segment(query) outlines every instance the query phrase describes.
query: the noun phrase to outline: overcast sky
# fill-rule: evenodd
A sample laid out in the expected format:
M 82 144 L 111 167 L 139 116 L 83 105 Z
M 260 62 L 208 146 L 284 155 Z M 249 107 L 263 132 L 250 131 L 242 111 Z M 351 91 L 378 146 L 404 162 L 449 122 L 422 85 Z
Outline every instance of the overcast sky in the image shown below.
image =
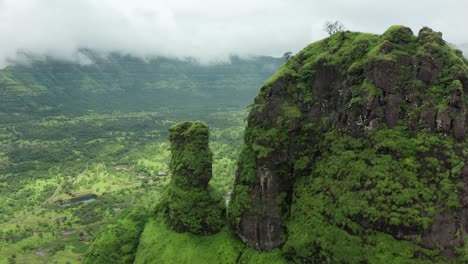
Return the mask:
M 76 53 L 77 48 L 88 48 L 104 52 L 117 51 L 143 57 L 158 55 L 181 57 L 195 57 L 204 61 L 213 61 L 226 59 L 231 53 L 243 56 L 254 55 L 266 55 L 281 56 L 286 50 L 297 52 L 307 44 L 325 37 L 322 27 L 326 21 L 339 20 L 350 30 L 382 34 L 390 25 L 401 24 L 410 26 L 415 33 L 424 25 L 444 33 L 444 38 L 453 43 L 468 43 L 468 1 L 464 0 L 331 0 L 192 0 L 30 0 L 0 0 L 0 67 L 5 66 L 7 59 L 15 59 L 19 51 L 25 51 L 39 55 L 50 55 L 58 58 L 75 60 L 86 64 L 88 59 Z

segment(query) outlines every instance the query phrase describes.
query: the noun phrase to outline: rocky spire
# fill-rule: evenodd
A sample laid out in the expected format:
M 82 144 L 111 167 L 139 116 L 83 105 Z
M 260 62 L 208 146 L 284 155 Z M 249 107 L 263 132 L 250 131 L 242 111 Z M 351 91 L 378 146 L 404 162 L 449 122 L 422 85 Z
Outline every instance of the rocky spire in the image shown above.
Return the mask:
M 171 156 L 170 167 L 171 177 L 171 181 L 162 199 L 162 204 L 170 224 L 176 232 L 189 232 L 197 234 L 209 234 L 217 232 L 224 224 L 224 209 L 221 195 L 217 196 L 209 186 L 209 182 L 212 177 L 212 153 L 209 147 L 209 134 L 208 127 L 202 122 L 199 121 L 195 122 L 184 122 L 177 124 L 170 128 Z

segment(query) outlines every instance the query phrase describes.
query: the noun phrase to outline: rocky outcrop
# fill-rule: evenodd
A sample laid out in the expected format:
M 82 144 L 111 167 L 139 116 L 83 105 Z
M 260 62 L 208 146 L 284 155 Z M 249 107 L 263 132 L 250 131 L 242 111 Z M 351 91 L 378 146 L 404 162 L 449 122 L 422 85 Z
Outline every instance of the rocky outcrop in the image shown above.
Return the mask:
M 198 121 L 196 122 L 182 122 L 170 128 L 171 156 L 170 167 L 171 177 L 171 181 L 162 198 L 160 207 L 164 212 L 167 217 L 169 223 L 176 232 L 189 232 L 197 234 L 209 234 L 217 232 L 224 224 L 223 218 L 224 214 L 224 209 L 221 196 L 216 196 L 209 187 L 209 182 L 212 177 L 212 154 L 209 148 L 209 134 L 208 127 L 203 123 Z
M 428 191 L 434 189 L 434 194 L 417 200 L 417 195 L 406 200 L 390 202 L 394 194 L 385 194 L 386 189 L 372 189 L 381 184 L 371 175 L 355 173 L 362 182 L 345 191 L 357 196 L 368 208 L 356 208 L 353 213 L 340 207 L 339 196 L 331 198 L 333 186 L 329 186 L 312 198 L 329 202 L 340 211 L 344 210 L 343 216 L 352 228 L 342 224 L 333 224 L 335 215 L 325 217 L 331 220 L 327 224 L 353 235 L 357 232 L 382 232 L 427 249 L 443 248 L 445 257 L 455 257 L 454 248 L 463 244 L 466 229 L 460 219 L 464 217 L 465 193 L 456 187 L 465 183 L 466 166 L 461 169 L 467 158 L 466 115 L 468 67 L 462 56 L 445 44 L 440 33 L 424 27 L 416 37 L 408 27 L 394 26 L 381 36 L 349 32 L 343 32 L 309 46 L 289 60 L 261 89 L 251 109 L 245 134 L 245 143 L 241 154 L 230 211 L 230 224 L 245 243 L 266 251 L 283 246 L 292 234 L 287 225 L 293 226 L 298 203 L 318 212 L 318 205 L 300 200 L 301 192 L 297 190 L 298 182 L 312 184 L 314 178 L 322 183 L 338 177 L 350 177 L 358 165 L 373 170 L 381 170 L 374 162 L 358 155 L 368 152 L 393 162 L 378 176 L 386 180 L 397 179 L 398 172 L 389 169 L 392 165 L 414 178 L 414 183 L 407 183 L 408 179 L 401 179 L 393 191 L 406 193 L 406 188 L 427 184 Z M 333 156 L 335 148 L 343 148 L 358 156 L 350 161 L 351 171 L 342 175 L 337 172 L 326 174 L 322 164 L 344 166 L 344 164 L 328 164 L 329 160 L 342 158 Z M 415 145 L 417 149 L 405 151 L 399 150 L 384 138 L 383 134 L 398 135 L 400 141 Z M 442 200 L 452 192 L 460 192 L 462 197 L 456 205 Z M 410 219 L 396 212 L 399 206 L 418 213 Z M 360 143 L 337 146 L 338 139 L 347 138 Z M 319 245 L 313 249 L 321 251 L 322 244 L 309 237 L 308 243 Z M 297 245 L 289 246 L 291 256 L 297 256 Z M 337 138 L 328 147 L 323 145 L 331 137 Z M 445 183 L 446 191 L 436 190 Z M 384 202 L 387 195 L 390 201 Z
M 203 122 L 182 122 L 170 128 L 169 133 L 169 137 L 171 145 L 171 155 L 170 168 L 172 176 L 170 183 L 180 188 L 199 188 L 206 189 L 212 177 L 212 154 L 209 148 L 209 134 L 208 127 Z

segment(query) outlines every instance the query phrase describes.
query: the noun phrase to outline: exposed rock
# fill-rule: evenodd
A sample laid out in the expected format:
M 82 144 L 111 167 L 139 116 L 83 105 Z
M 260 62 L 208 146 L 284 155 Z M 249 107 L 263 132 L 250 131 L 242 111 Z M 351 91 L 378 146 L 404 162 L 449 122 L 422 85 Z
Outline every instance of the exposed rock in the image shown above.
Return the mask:
M 243 216 L 240 223 L 240 230 L 244 240 L 250 244 L 252 240 L 256 242 L 252 245 L 262 250 L 271 250 L 278 247 L 282 244 L 281 236 L 284 230 L 281 224 L 281 207 L 276 203 L 276 199 L 282 191 L 288 190 L 291 186 L 285 185 L 281 183 L 281 177 L 275 174 L 275 169 L 266 168 L 267 164 L 261 165 L 262 161 L 257 164 L 257 176 L 260 184 L 256 184 L 252 193 L 252 210 Z
M 400 118 L 400 105 L 402 104 L 403 100 L 401 97 L 393 94 L 388 94 L 387 97 L 387 102 L 386 111 L 385 115 L 388 126 L 392 128 L 396 126 L 397 123 Z
M 442 249 L 442 254 L 448 258 L 453 258 L 456 256 L 454 248 L 462 246 L 463 242 L 462 237 L 457 235 L 457 231 L 459 230 L 460 224 L 456 218 L 456 214 L 453 212 L 445 211 L 439 207 L 435 214 L 433 224 L 429 228 L 423 232 L 421 245 L 427 248 L 434 249 Z
M 439 110 L 438 114 L 437 112 L 437 117 L 436 121 L 437 125 L 437 129 L 442 132 L 445 132 L 450 131 L 451 126 L 451 122 L 452 120 L 449 115 L 449 110 L 447 109 L 445 110 Z
M 417 64 L 418 70 L 416 74 L 417 74 L 417 78 L 422 81 L 426 84 L 429 85 L 433 83 L 436 79 L 442 67 L 442 65 L 443 61 L 441 59 L 434 61 L 429 57 L 424 57 L 426 58 L 421 58 L 416 62 Z
M 442 38 L 442 33 L 440 32 L 436 32 L 431 29 L 427 27 L 423 27 L 419 32 L 418 35 L 418 39 L 425 44 L 430 44 L 433 42 L 435 42 L 440 45 L 445 45 L 446 43 Z
M 367 71 L 367 78 L 373 82 L 375 86 L 380 88 L 386 93 L 394 94 L 397 93 L 397 89 L 399 86 L 399 80 L 404 73 L 404 70 L 397 66 L 395 62 L 391 61 L 379 61 L 373 63 L 369 65 L 369 69 Z
M 431 107 L 427 107 L 422 110 L 420 116 L 420 121 L 421 127 L 426 127 L 432 130 L 435 129 L 436 119 L 436 113 L 435 109 Z

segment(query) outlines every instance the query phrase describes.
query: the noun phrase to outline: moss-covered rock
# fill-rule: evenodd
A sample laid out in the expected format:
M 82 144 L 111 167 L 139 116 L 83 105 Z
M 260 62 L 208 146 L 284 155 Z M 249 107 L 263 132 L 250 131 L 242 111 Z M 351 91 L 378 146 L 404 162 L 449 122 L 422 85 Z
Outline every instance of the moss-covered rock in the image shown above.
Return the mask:
M 382 35 L 347 32 L 340 33 L 310 45 L 290 59 L 260 90 L 250 111 L 229 214 L 231 226 L 245 242 L 262 250 L 270 250 L 281 247 L 286 258 L 297 262 L 328 263 L 386 263 L 393 258 L 404 263 L 451 260 L 461 254 L 468 228 L 468 189 L 467 140 L 466 133 L 468 93 L 468 64 L 459 53 L 445 44 L 440 33 L 424 27 L 416 37 L 408 27 L 393 26 Z
M 224 208 L 222 195 L 218 194 L 209 186 L 209 182 L 212 177 L 212 153 L 209 148 L 209 134 L 208 127 L 202 122 L 198 121 L 196 122 L 184 122 L 177 124 L 170 128 L 171 156 L 170 167 L 171 177 L 171 181 L 162 198 L 158 210 L 162 210 L 165 214 L 171 227 L 178 232 L 190 232 L 196 234 L 210 234 L 215 233 L 223 227 L 224 223 Z
M 209 148 L 209 134 L 208 127 L 202 122 L 198 121 L 196 122 L 182 122 L 172 126 L 169 130 L 169 134 L 171 146 L 171 155 L 170 168 L 172 177 L 170 182 L 174 185 L 180 188 L 191 188 L 196 187 L 206 189 L 212 176 L 212 153 Z

